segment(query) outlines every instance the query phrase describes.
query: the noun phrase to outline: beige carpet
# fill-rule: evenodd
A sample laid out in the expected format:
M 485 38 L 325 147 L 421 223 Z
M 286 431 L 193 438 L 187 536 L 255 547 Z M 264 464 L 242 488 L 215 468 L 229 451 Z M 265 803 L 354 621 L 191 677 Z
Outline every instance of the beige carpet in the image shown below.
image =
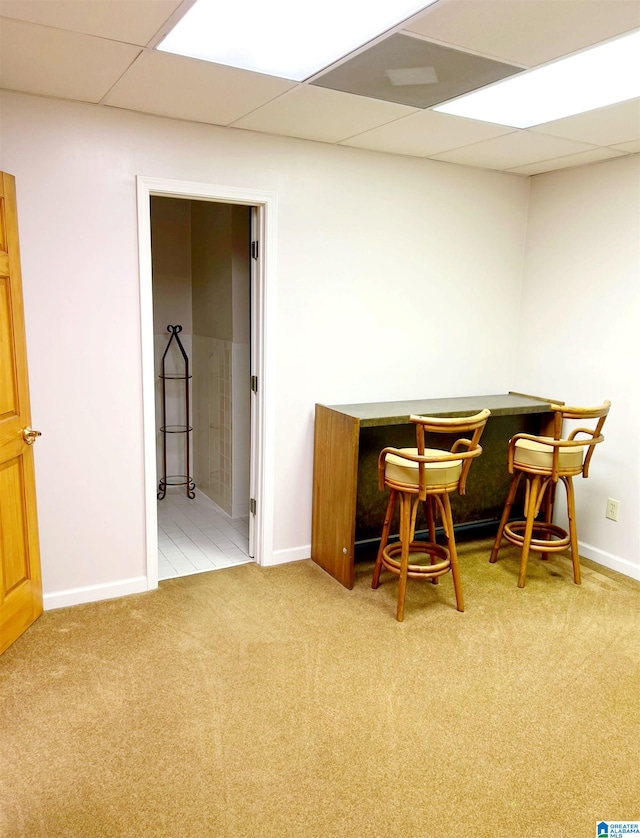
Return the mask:
M 456 612 L 450 577 L 436 586 L 410 580 L 404 624 L 394 620 L 396 580 L 386 573 L 377 592 L 370 589 L 371 564 L 359 564 L 355 590 L 345 590 L 310 561 L 268 569 L 251 565 L 163 582 L 157 592 L 47 613 L 0 658 L 2 709 L 0 747 L 0 835 L 4 838 L 116 838 L 370 838 L 520 837 L 594 838 L 596 820 L 640 819 L 640 584 L 583 561 L 583 585 L 574 586 L 567 557 L 532 558 L 526 589 L 516 588 L 517 550 L 504 548 L 497 566 L 488 565 L 489 541 L 461 544 L 460 556 L 467 611 Z

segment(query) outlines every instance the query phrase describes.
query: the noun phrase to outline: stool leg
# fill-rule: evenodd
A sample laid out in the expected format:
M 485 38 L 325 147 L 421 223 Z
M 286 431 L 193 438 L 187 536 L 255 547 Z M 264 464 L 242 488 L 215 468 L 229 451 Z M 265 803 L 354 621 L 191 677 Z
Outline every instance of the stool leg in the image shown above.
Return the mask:
M 525 584 L 528 559 L 534 524 L 538 498 L 541 486 L 541 479 L 537 474 L 532 478 L 527 477 L 528 489 L 527 495 L 528 497 L 525 512 L 526 520 L 521 557 L 518 581 L 518 587 L 523 588 Z
M 400 495 L 400 539 L 402 547 L 401 553 L 397 609 L 396 619 L 403 622 L 406 590 L 407 585 L 411 535 L 412 501 L 411 495 L 401 492 Z
M 435 532 L 435 520 L 434 497 L 428 494 L 423 504 L 428 527 L 429 539 L 430 542 L 435 543 L 436 539 Z
M 452 513 L 449 494 L 445 493 L 443 500 L 444 517 L 447 519 L 443 523 L 447 536 L 449 555 L 457 608 L 459 612 L 464 612 L 464 603 L 456 549 Z
M 428 527 L 429 541 L 432 543 L 436 543 L 435 523 L 435 497 L 428 494 L 423 504 Z M 432 584 L 438 584 L 439 580 L 438 577 L 432 577 Z M 431 564 L 434 564 L 437 560 L 435 556 L 432 556 Z
M 410 520 L 409 539 L 409 543 L 412 543 L 415 539 L 415 531 L 417 516 L 419 501 L 418 497 L 410 496 L 409 500 L 410 502 Z
M 386 509 L 380 544 L 374 568 L 372 583 L 372 588 L 376 589 L 378 587 L 382 566 L 382 556 L 384 548 L 387 546 L 390 529 L 395 510 L 397 494 L 396 490 L 391 489 Z
M 489 560 L 490 563 L 495 563 L 497 560 L 505 526 L 508 521 L 511 510 L 522 473 L 518 472 L 513 475 L 497 533 Z
M 550 480 L 546 482 L 544 499 L 542 507 L 544 510 L 544 522 L 547 524 L 551 524 L 553 519 L 553 512 L 555 500 L 555 493 L 557 484 Z M 541 551 L 540 558 L 544 560 L 548 559 L 548 553 Z M 547 534 L 547 540 L 551 540 L 551 535 Z
M 574 579 L 575 584 L 581 584 L 581 576 L 578 547 L 576 520 L 574 487 L 571 476 L 562 478 L 567 490 L 567 502 L 569 526 L 570 540 Z

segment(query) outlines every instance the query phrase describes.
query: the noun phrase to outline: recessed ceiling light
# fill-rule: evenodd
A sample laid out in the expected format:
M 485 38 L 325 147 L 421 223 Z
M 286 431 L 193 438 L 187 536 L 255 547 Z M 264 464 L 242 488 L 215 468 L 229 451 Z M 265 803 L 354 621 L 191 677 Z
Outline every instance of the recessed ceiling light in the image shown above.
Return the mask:
M 538 68 L 517 75 L 435 107 L 435 111 L 518 128 L 526 128 L 627 100 L 640 96 L 640 30 Z
M 342 0 L 327 0 L 314 4 L 303 3 L 296 0 L 234 0 L 228 3 L 217 0 L 198 0 L 156 48 L 161 50 L 297 81 L 303 81 L 361 46 L 431 5 L 435 0 Z

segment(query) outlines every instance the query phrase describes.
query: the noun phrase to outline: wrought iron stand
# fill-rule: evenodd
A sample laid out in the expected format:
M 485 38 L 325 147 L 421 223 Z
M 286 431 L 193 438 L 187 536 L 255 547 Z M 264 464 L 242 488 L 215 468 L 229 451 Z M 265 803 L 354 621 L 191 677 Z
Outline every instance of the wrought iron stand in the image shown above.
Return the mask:
M 195 498 L 195 483 L 190 474 L 190 434 L 193 429 L 190 425 L 190 414 L 189 381 L 191 377 L 189 370 L 189 360 L 178 334 L 183 330 L 181 325 L 169 325 L 167 328 L 171 336 L 163 354 L 160 377 L 162 381 L 162 424 L 160 428 L 163 445 L 163 474 L 159 481 L 157 496 L 159 500 L 165 498 L 167 486 L 186 486 L 187 496 L 191 499 Z M 167 424 L 166 381 L 184 381 L 185 419 L 186 425 Z M 167 475 L 167 434 L 182 434 L 185 440 L 186 474 L 180 475 Z M 185 370 L 181 373 L 167 373 L 165 369 L 165 359 L 174 340 L 182 356 Z

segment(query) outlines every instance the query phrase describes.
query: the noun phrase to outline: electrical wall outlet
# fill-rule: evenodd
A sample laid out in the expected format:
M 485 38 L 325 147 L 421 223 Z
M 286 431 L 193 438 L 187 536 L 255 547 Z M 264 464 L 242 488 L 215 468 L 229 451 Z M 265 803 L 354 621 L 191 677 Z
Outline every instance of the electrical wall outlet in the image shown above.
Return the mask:
M 610 498 L 609 497 L 607 501 L 606 512 L 606 518 L 607 518 L 613 521 L 618 521 L 620 501 Z

